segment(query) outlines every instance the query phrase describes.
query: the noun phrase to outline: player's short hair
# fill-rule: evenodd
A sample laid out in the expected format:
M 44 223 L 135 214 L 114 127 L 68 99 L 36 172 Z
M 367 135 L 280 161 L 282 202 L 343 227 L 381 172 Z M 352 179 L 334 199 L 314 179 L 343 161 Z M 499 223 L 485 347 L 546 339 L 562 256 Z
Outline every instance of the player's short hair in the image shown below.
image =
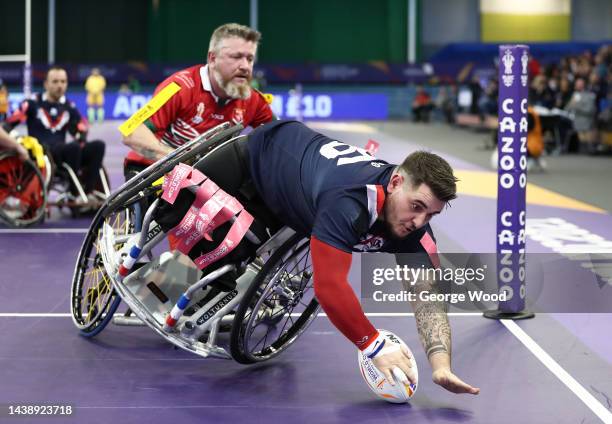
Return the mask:
M 221 44 L 223 40 L 232 37 L 237 37 L 247 41 L 258 43 L 261 37 L 261 33 L 258 31 L 249 27 L 235 23 L 228 23 L 217 28 L 212 34 L 209 45 L 209 52 L 212 51 L 216 53 L 219 51 Z
M 53 66 L 48 69 L 45 77 L 45 81 L 47 80 L 50 73 L 50 72 L 55 71 L 64 71 L 66 74 L 67 76 L 67 73 L 66 69 L 63 68 L 58 66 Z
M 417 187 L 424 183 L 432 190 L 432 192 L 440 201 L 447 202 L 456 198 L 456 182 L 459 180 L 454 176 L 452 168 L 446 160 L 439 156 L 430 152 L 422 151 L 417 151 L 406 157 L 402 164 L 398 166 L 397 172 L 401 174 L 412 187 Z

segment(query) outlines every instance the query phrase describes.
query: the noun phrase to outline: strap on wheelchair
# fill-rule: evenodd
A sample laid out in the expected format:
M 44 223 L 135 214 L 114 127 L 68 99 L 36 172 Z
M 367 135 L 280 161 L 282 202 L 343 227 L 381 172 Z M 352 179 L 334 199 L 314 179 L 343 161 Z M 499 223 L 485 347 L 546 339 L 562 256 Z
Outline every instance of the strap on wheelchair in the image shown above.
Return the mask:
M 247 212 L 239 201 L 221 189 L 201 172 L 185 164 L 178 164 L 164 181 L 162 199 L 171 204 L 174 203 L 181 189 L 191 186 L 199 185 L 194 201 L 188 211 L 179 224 L 168 232 L 178 241 L 176 248 L 182 253 L 187 255 L 196 244 L 203 238 L 211 239 L 207 234 L 237 216 L 222 243 L 210 252 L 205 253 L 194 260 L 199 269 L 203 269 L 214 262 L 224 257 L 237 247 L 246 234 L 254 220 L 253 216 Z

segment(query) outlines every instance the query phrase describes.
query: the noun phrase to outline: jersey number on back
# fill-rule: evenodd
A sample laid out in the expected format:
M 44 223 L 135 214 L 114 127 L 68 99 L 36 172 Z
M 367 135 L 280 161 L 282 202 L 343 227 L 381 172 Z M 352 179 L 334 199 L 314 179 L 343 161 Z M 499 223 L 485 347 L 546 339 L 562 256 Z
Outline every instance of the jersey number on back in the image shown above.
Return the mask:
M 321 155 L 328 159 L 334 159 L 340 156 L 342 156 L 337 163 L 338 166 L 360 162 L 370 161 L 374 159 L 365 149 L 360 148 L 336 141 L 332 141 L 327 143 L 320 148 Z M 357 155 L 350 157 L 343 157 L 349 155 L 353 154 L 357 152 Z

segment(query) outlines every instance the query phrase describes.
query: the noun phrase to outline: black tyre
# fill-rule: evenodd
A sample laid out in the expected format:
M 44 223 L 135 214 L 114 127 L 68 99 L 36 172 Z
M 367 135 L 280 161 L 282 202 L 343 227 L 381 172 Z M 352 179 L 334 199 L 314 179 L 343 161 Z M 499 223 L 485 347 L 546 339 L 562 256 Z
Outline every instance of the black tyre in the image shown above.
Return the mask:
M 293 344 L 315 318 L 319 309 L 319 304 L 314 296 L 309 241 L 296 234 L 280 246 L 266 262 L 251 284 L 238 308 L 233 322 L 230 343 L 231 356 L 239 363 L 247 364 L 265 361 L 276 356 Z
M 106 216 L 99 214 L 95 217 L 81 247 L 73 276 L 71 291 L 71 310 L 73 321 L 84 337 L 92 337 L 98 334 L 110 321 L 120 302 L 104 267 L 99 249 L 102 227 L 104 222 L 113 227 L 116 235 L 125 235 L 133 232 L 133 219 L 130 207 L 118 209 Z

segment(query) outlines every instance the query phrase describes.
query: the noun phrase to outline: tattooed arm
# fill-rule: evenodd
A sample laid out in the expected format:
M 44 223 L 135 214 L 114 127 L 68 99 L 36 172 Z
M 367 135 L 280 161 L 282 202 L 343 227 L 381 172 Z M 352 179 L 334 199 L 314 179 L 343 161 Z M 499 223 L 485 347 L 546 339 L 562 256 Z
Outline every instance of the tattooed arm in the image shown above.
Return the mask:
M 153 133 L 145 124 L 141 124 L 135 129 L 133 133 L 128 136 L 123 138 L 123 143 L 125 144 L 147 159 L 154 161 L 162 158 L 174 150 L 172 148 L 160 142 Z
M 432 368 L 432 378 L 435 383 L 454 393 L 463 393 L 478 394 L 480 389 L 470 386 L 451 372 L 451 331 L 447 316 L 447 305 L 443 302 L 422 300 L 418 294 L 426 291 L 431 294 L 438 292 L 435 281 L 421 280 L 413 286 L 406 287 L 407 290 L 415 293 L 416 300 L 411 303 L 415 316 L 416 324 L 420 339 Z

